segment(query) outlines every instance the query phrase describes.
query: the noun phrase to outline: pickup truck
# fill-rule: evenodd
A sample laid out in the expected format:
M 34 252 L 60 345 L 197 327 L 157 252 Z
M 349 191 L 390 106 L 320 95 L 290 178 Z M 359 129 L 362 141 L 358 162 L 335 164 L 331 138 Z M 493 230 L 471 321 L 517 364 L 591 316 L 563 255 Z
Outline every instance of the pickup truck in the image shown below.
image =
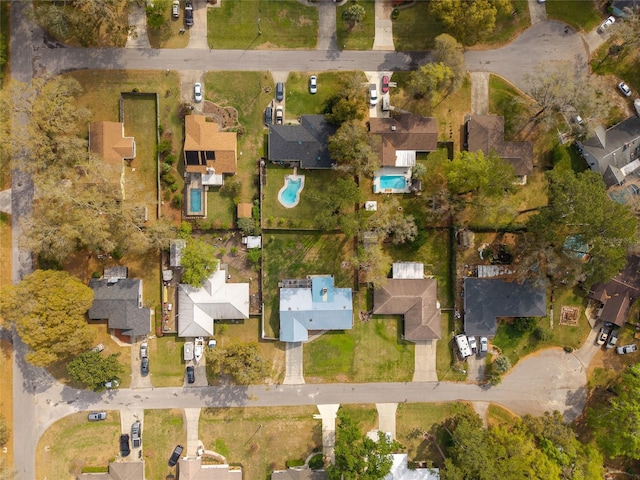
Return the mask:
M 147 358 L 148 356 L 148 343 L 146 342 L 142 342 L 140 346 L 140 358 Z

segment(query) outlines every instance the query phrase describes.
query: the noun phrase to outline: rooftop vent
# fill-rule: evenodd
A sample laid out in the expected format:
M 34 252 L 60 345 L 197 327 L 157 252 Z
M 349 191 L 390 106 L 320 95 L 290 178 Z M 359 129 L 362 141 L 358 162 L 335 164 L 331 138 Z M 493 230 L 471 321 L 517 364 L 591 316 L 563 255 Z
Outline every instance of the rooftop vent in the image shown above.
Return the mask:
M 391 126 L 391 131 L 396 131 L 396 126 L 394 125 Z

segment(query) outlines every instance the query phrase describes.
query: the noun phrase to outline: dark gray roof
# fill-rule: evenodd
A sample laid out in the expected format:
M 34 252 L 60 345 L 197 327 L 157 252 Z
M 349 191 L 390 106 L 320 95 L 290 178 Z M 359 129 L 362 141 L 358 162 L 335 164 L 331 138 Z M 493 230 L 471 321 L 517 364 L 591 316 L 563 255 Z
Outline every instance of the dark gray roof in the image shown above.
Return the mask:
M 546 289 L 542 287 L 537 287 L 527 282 L 521 284 L 514 281 L 508 281 L 492 278 L 478 278 L 473 277 L 464 279 L 464 329 L 466 334 L 472 336 L 481 336 L 494 337 L 497 329 L 496 319 L 502 317 L 538 317 L 546 315 Z
M 141 279 L 121 279 L 113 282 L 106 279 L 90 279 L 89 286 L 94 291 L 94 301 L 88 313 L 89 318 L 93 320 L 108 319 L 108 328 L 122 330 L 122 334 L 128 336 L 134 336 L 147 335 L 150 331 L 150 309 L 141 306 Z
M 299 161 L 301 168 L 316 169 L 327 169 L 332 168 L 333 162 L 330 156 L 327 143 L 329 137 L 336 133 L 336 127 L 326 121 L 324 115 L 301 115 L 300 125 L 269 125 L 268 157 L 271 162 L 284 162 Z
M 604 175 L 609 166 L 620 168 L 625 166 L 637 158 L 640 152 L 640 119 L 636 116 L 632 116 L 605 131 L 602 127 L 596 127 L 596 134 L 579 145 L 582 148 L 583 156 L 592 170 Z

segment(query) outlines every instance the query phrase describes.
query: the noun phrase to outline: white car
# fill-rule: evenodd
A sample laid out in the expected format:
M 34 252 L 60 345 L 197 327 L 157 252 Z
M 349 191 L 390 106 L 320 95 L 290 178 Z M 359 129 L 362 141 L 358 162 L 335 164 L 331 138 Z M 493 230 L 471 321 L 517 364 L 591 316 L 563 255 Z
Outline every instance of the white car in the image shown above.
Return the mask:
M 284 111 L 282 106 L 277 106 L 276 109 L 276 125 L 282 125 L 283 123 Z
M 195 83 L 194 88 L 194 96 L 195 102 L 201 102 L 202 100 L 202 87 L 200 83 Z
M 611 16 L 609 16 L 597 29 L 599 33 L 603 33 L 606 29 L 615 23 L 615 17 Z
M 629 344 L 629 345 L 617 347 L 616 352 L 621 355 L 628 354 L 636 352 L 638 348 L 636 344 Z
M 316 94 L 317 92 L 317 76 L 313 75 L 312 75 L 309 80 L 309 92 L 312 94 Z
M 618 87 L 619 91 L 626 97 L 630 97 L 632 94 L 632 92 L 629 86 L 624 82 L 620 82 L 617 87 Z
M 376 106 L 378 101 L 377 88 L 375 84 L 370 84 L 369 88 L 370 100 L 370 106 L 372 107 Z
M 180 12 L 180 4 L 179 0 L 175 0 L 173 1 L 172 10 L 172 17 L 175 18 L 179 18 Z
M 476 338 L 473 336 L 469 336 L 468 339 L 469 346 L 474 354 L 475 353 L 477 352 L 477 347 Z
M 487 337 L 481 337 L 480 340 L 480 352 L 483 353 L 487 353 L 488 349 L 488 342 Z
M 140 346 L 140 357 L 143 358 L 147 358 L 148 356 L 148 343 L 146 342 L 142 342 Z

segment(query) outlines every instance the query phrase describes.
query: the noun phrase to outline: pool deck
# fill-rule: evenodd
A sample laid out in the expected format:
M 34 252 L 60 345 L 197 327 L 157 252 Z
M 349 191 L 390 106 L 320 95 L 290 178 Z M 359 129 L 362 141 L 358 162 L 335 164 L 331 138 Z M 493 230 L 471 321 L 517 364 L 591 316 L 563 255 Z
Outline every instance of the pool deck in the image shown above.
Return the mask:
M 400 168 L 396 167 L 383 167 L 383 168 L 375 172 L 373 182 L 373 193 L 391 193 L 402 194 L 411 192 L 411 168 L 404 167 Z M 395 188 L 381 188 L 380 183 L 380 176 L 401 176 L 405 178 L 405 188 L 401 189 Z

